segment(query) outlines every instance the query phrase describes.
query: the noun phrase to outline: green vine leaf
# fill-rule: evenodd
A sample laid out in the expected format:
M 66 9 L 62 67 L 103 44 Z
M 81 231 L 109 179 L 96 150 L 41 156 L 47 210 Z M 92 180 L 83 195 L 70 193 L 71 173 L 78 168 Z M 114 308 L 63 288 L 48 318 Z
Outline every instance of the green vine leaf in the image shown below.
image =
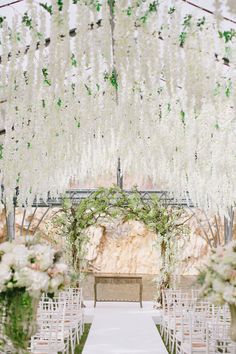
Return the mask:
M 51 15 L 53 14 L 52 5 L 48 5 L 47 3 L 39 3 L 39 5 L 43 8 Z
M 32 19 L 29 17 L 27 12 L 25 12 L 22 18 L 22 23 L 26 25 L 26 27 L 30 28 L 28 29 L 33 29 L 32 23 Z
M 182 47 L 183 49 L 186 40 L 187 38 L 187 32 L 181 32 L 179 36 L 179 41 L 180 47 Z
M 119 86 L 118 85 L 117 78 L 117 74 L 115 70 L 113 70 L 111 75 L 110 77 L 110 81 L 112 85 L 116 90 L 117 91 Z
M 126 14 L 129 16 L 133 15 L 132 14 L 132 8 L 133 7 L 129 6 L 126 11 Z
M 204 15 L 203 17 L 198 19 L 197 22 L 197 27 L 201 28 L 199 29 L 202 30 L 206 22 L 206 19 Z
M 97 0 L 95 5 L 97 12 L 99 12 L 101 10 L 102 4 L 98 1 Z
M 150 15 L 151 14 L 155 12 L 157 12 L 159 4 L 159 1 L 154 1 L 150 3 L 149 2 L 148 9 L 144 14 L 144 15 L 139 18 L 139 21 L 143 24 L 145 24 L 147 21 Z
M 108 4 L 110 8 L 112 14 L 114 14 L 115 6 L 115 0 L 107 0 L 108 2 Z
M 192 15 L 191 14 L 187 14 L 184 18 L 184 20 L 182 24 L 183 28 L 183 30 L 180 34 L 179 37 L 179 41 L 180 47 L 182 47 L 183 48 L 187 38 L 187 28 L 188 30 L 191 26 Z
M 221 86 L 219 82 L 218 83 L 217 81 L 216 86 L 214 89 L 214 93 L 213 91 L 214 96 L 216 96 L 220 94 L 221 90 Z
M 62 11 L 63 7 L 63 0 L 57 0 L 58 10 L 61 11 Z
M 159 1 L 153 1 L 153 2 L 149 4 L 149 10 L 150 14 L 152 12 L 157 12 L 158 7 L 159 5 Z
M 19 43 L 21 41 L 20 34 L 18 31 L 16 34 L 16 38 Z
M 185 113 L 182 109 L 180 113 L 180 118 L 183 124 L 185 124 L 185 120 L 186 118 L 185 117 Z
M 0 28 L 4 27 L 3 26 L 4 20 L 7 18 L 4 16 L 0 16 Z
M 44 82 L 49 86 L 51 86 L 51 82 L 48 78 L 48 69 L 46 68 L 42 68 L 43 78 L 44 76 Z
M 3 151 L 4 149 L 3 144 L 0 144 L 0 160 L 4 159 L 3 158 Z
M 117 91 L 119 87 L 117 79 L 117 74 L 115 70 L 113 69 L 112 73 L 110 74 L 106 72 L 104 74 L 104 79 L 105 81 L 109 81 L 111 84 L 116 90 Z
M 172 14 L 176 11 L 175 7 L 170 7 L 168 11 L 169 16 L 170 15 Z
M 192 16 L 191 14 L 187 14 L 184 18 L 184 21 L 182 25 L 185 31 L 188 27 L 189 29 L 191 25 Z
M 77 61 L 74 54 L 72 52 L 71 61 L 72 66 L 76 67 L 77 65 Z
M 61 108 L 62 106 L 62 102 L 61 98 L 58 98 L 57 102 L 57 106 Z
M 218 31 L 219 37 L 220 39 L 224 39 L 225 43 L 227 43 L 231 41 L 232 41 L 233 38 L 236 37 L 236 31 L 233 29 L 232 29 L 228 31 Z
M 92 94 L 92 92 L 91 89 L 87 86 L 89 85 L 84 84 L 85 87 L 89 96 L 93 95 Z
M 228 99 L 231 95 L 232 89 L 232 81 L 230 80 L 229 79 L 226 85 L 225 92 L 226 97 L 228 97 Z
M 144 24 L 146 23 L 148 18 L 148 14 L 146 14 L 140 17 L 140 21 Z

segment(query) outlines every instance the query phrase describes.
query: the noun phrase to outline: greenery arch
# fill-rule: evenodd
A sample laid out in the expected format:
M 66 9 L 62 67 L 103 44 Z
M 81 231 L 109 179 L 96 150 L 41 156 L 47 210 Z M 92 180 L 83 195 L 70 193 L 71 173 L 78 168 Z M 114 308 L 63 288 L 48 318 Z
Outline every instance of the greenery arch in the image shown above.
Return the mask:
M 154 231 L 157 235 L 157 247 L 160 247 L 162 262 L 160 278 L 157 280 L 159 290 L 169 287 L 171 275 L 176 258 L 176 242 L 179 237 L 188 233 L 188 228 L 184 225 L 187 220 L 183 221 L 184 210 L 181 206 L 173 208 L 169 206 L 165 206 L 156 195 L 152 195 L 149 200 L 145 199 L 141 193 L 134 187 L 131 194 L 117 187 L 100 188 L 96 191 L 92 192 L 90 196 L 83 200 L 78 204 L 74 204 L 68 199 L 64 199 L 62 212 L 57 216 L 56 221 L 61 227 L 62 234 L 66 236 L 70 260 L 74 268 L 80 276 L 86 264 L 86 256 L 89 239 L 85 231 L 88 227 L 99 223 L 99 220 L 121 218 L 123 222 L 130 220 L 136 220 L 144 223 L 150 231 Z

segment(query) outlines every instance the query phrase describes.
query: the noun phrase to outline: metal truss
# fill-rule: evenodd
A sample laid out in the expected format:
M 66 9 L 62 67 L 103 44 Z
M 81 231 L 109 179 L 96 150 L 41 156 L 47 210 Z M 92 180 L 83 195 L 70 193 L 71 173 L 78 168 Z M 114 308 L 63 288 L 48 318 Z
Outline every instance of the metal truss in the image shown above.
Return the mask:
M 82 200 L 87 198 L 98 189 L 71 189 L 66 191 L 64 195 L 59 197 L 55 198 L 48 197 L 47 201 L 43 201 L 41 198 L 38 202 L 36 201 L 34 202 L 33 207 L 59 207 L 62 205 L 62 201 L 65 197 L 71 200 L 73 204 L 78 204 Z M 139 192 L 143 199 L 147 200 L 151 199 L 153 195 L 156 195 L 163 204 L 163 205 L 192 207 L 194 206 L 190 199 L 188 192 L 185 192 L 185 196 L 180 197 L 176 197 L 173 192 L 166 191 L 160 190 L 140 190 Z M 123 189 L 124 192 L 128 194 L 132 194 L 134 190 L 129 190 Z

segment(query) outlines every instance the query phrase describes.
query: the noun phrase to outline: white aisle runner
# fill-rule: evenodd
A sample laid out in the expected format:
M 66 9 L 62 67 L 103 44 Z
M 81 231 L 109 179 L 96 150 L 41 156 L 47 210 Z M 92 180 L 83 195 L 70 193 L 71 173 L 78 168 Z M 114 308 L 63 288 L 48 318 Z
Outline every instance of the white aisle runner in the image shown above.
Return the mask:
M 97 306 L 95 310 L 90 310 L 93 316 L 93 320 L 89 335 L 82 354 L 167 354 L 167 351 L 158 332 L 155 324 L 153 320 L 153 316 L 157 316 L 158 312 L 152 309 L 152 303 L 144 303 L 144 309 L 140 308 L 138 303 L 97 303 Z M 87 313 L 89 313 L 89 308 L 87 308 Z

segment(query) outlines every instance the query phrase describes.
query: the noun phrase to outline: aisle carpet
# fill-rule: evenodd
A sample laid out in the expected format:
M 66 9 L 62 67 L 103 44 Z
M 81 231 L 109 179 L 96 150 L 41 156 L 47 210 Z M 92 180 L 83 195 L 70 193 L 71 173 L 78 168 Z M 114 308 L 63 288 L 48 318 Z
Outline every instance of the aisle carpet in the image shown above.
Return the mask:
M 88 321 L 92 320 L 92 324 L 87 341 L 82 354 L 168 354 L 157 329 L 155 322 L 158 323 L 160 320 L 160 313 L 152 308 L 152 302 L 144 302 L 144 306 L 142 310 L 137 303 L 98 303 L 94 311 L 92 302 L 86 302 L 86 309 L 85 313 L 87 322 Z

